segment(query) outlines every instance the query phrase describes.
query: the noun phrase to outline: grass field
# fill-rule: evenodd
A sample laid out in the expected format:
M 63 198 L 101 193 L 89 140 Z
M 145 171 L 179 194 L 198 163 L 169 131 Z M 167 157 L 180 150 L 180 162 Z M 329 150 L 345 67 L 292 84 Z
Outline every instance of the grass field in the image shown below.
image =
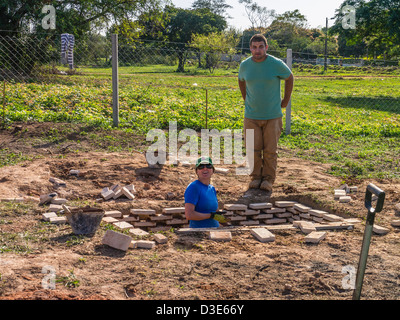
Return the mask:
M 331 173 L 345 178 L 400 178 L 400 85 L 398 69 L 390 68 L 373 69 L 369 68 L 334 68 L 325 74 L 320 67 L 302 67 L 293 70 L 296 79 L 292 100 L 292 131 L 290 135 L 282 135 L 280 145 L 284 150 L 280 156 L 291 155 L 319 162 L 332 163 Z M 205 127 L 206 97 L 207 92 L 208 129 L 242 129 L 243 104 L 237 84 L 237 70 L 220 70 L 211 75 L 206 71 L 193 68 L 183 75 L 173 72 L 176 67 L 153 66 L 149 67 L 120 67 L 120 129 L 145 136 L 147 131 L 154 128 L 167 129 L 170 121 L 177 121 L 178 129 L 189 128 L 199 130 Z M 2 113 L 8 124 L 15 121 L 79 122 L 104 130 L 112 130 L 112 103 L 111 69 L 81 68 L 77 75 L 60 77 L 46 83 L 7 83 L 5 108 Z M 2 166 L 11 161 L 5 148 L 0 150 Z

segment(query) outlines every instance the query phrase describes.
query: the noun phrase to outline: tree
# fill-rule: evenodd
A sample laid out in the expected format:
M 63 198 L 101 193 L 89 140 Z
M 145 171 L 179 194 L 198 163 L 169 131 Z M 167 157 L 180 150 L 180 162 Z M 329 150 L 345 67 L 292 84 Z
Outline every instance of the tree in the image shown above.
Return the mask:
M 400 40 L 400 0 L 373 0 L 369 1 L 359 0 L 347 0 L 342 3 L 335 16 L 335 24 L 331 29 L 339 36 L 340 50 L 342 53 L 345 45 L 354 47 L 354 53 L 363 53 L 372 56 L 382 55 L 385 57 L 395 57 L 399 54 Z M 356 29 L 343 29 L 342 22 L 345 17 L 343 10 L 345 6 L 353 6 L 356 11 Z
M 239 0 L 239 3 L 243 3 L 245 6 L 245 11 L 251 24 L 251 29 L 255 32 L 260 32 L 260 33 L 264 32 L 275 16 L 275 10 L 269 10 L 265 7 L 259 5 L 251 0 Z
M 229 18 L 229 17 L 226 12 L 227 9 L 233 8 L 230 4 L 226 4 L 225 0 L 195 0 L 192 5 L 193 10 L 194 9 L 209 9 L 212 13 L 225 17 Z
M 205 53 L 205 57 L 206 63 L 205 67 L 209 69 L 211 74 L 217 66 L 221 59 L 223 54 L 231 54 L 231 55 L 235 53 L 235 46 L 237 39 L 233 32 L 214 32 L 208 35 L 200 34 L 196 34 L 192 36 L 191 46 L 200 50 L 201 53 Z
M 177 72 L 184 72 L 184 66 L 189 45 L 193 35 L 196 34 L 208 35 L 214 32 L 219 32 L 225 29 L 227 25 L 225 18 L 212 12 L 208 9 L 182 9 L 169 6 L 166 8 L 169 18 L 169 20 L 166 26 L 165 33 L 172 46 L 177 52 L 179 62 Z

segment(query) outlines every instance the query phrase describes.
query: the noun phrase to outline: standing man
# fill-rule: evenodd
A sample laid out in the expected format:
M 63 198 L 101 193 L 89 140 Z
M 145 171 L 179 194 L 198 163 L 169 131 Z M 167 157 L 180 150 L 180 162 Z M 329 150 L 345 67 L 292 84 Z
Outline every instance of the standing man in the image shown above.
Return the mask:
M 247 129 L 254 129 L 254 168 L 252 173 L 250 173 L 251 181 L 248 188 L 259 188 L 264 190 L 271 191 L 276 177 L 278 141 L 282 131 L 282 119 L 283 115 L 282 111 L 289 103 L 293 87 L 294 79 L 293 75 L 289 67 L 281 60 L 271 55 L 267 54 L 268 45 L 267 40 L 262 34 L 255 34 L 250 41 L 250 48 L 252 56 L 242 62 L 240 66 L 238 80 L 240 90 L 245 103 L 244 126 L 245 135 Z M 281 97 L 281 81 L 285 80 L 285 87 L 283 100 Z

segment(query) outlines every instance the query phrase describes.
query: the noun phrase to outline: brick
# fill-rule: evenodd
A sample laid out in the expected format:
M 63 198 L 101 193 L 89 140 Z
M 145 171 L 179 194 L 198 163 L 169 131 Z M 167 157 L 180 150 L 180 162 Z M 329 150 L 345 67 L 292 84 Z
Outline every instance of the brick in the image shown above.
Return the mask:
M 168 238 L 166 236 L 159 233 L 155 233 L 157 234 L 154 234 L 154 240 L 159 244 L 164 244 L 168 242 Z
M 341 217 L 333 214 L 324 214 L 323 216 L 324 220 L 328 221 L 337 222 L 345 220 Z
M 264 220 L 264 223 L 268 225 L 271 224 L 282 224 L 287 222 L 287 219 L 285 218 L 275 218 L 271 219 L 268 219 Z
M 267 242 L 271 242 L 275 240 L 275 235 L 273 234 L 268 230 L 264 228 L 256 228 L 251 230 L 251 234 L 258 240 L 263 243 Z
M 156 225 L 156 223 L 155 222 L 147 221 L 139 221 L 137 222 L 133 222 L 133 226 L 138 227 L 155 227 Z
M 322 218 L 324 214 L 328 214 L 328 212 L 320 210 L 312 209 L 311 211 L 310 209 L 308 213 L 311 215 Z
M 102 240 L 102 243 L 111 247 L 117 249 L 124 251 L 128 249 L 132 239 L 130 236 L 117 232 L 111 230 L 107 230 Z
M 113 225 L 118 228 L 122 230 L 129 229 L 133 228 L 133 225 L 125 221 L 117 221 L 119 222 L 114 222 Z
M 305 205 L 301 204 L 297 203 L 299 204 L 296 204 L 292 207 L 295 209 L 303 213 L 307 213 L 310 209 L 311 211 L 311 208 Z
M 128 184 L 130 185 L 126 185 L 125 188 L 129 191 L 134 194 L 135 192 L 136 194 L 136 190 L 133 184 Z
M 48 208 L 49 212 L 58 212 L 62 210 L 63 210 L 62 205 L 50 204 L 49 209 Z
M 105 199 L 103 200 L 108 200 L 113 198 L 114 194 L 114 192 L 108 188 L 104 188 L 101 192 L 101 196 Z
M 147 217 L 152 216 L 156 214 L 156 210 L 150 209 L 131 209 L 130 212 L 133 215 L 143 217 Z
M 307 233 L 307 234 L 312 232 L 315 231 L 316 231 L 316 229 L 313 223 L 308 221 L 300 220 L 299 221 L 295 221 L 293 222 L 293 226 L 300 228 L 302 232 Z
M 387 228 L 377 225 L 373 225 L 373 232 L 380 235 L 384 235 L 388 233 L 390 230 Z
M 259 225 L 260 223 L 260 221 L 258 220 L 247 220 L 245 221 L 241 221 L 240 220 L 239 225 L 250 226 Z
M 249 205 L 249 208 L 257 210 L 264 209 L 268 209 L 272 208 L 272 203 L 253 203 Z
M 230 219 L 230 221 L 242 221 L 246 220 L 246 216 L 234 215 L 236 216 L 232 216 L 228 219 Z
M 350 186 L 349 188 L 349 192 L 353 193 L 357 193 L 358 191 L 358 187 L 356 186 Z
M 308 213 L 300 213 L 299 216 L 301 219 L 305 219 L 310 220 L 312 219 L 310 214 Z
M 154 233 L 162 231 L 168 231 L 172 228 L 169 226 L 158 226 L 154 227 L 150 227 L 147 229 L 151 232 L 155 232 Z
M 150 249 L 154 248 L 156 244 L 155 241 L 143 240 L 132 240 L 130 246 L 131 248 L 146 249 Z
M 183 207 L 176 207 L 174 208 L 164 208 L 162 212 L 166 214 L 184 213 L 185 213 L 185 208 Z
M 173 219 L 171 220 L 167 220 L 166 223 L 168 225 L 175 225 L 184 224 L 188 223 L 188 220 L 184 219 Z
M 135 236 L 148 236 L 149 234 L 148 232 L 143 230 L 139 228 L 131 228 L 130 230 L 129 228 L 129 233 L 130 233 Z
M 318 243 L 324 239 L 325 239 L 326 235 L 326 232 L 322 232 L 314 231 L 310 233 L 305 237 L 305 242 L 308 243 Z
M 215 241 L 230 241 L 232 240 L 232 236 L 231 232 L 225 231 L 210 231 L 209 235 L 209 239 Z
M 52 177 L 48 180 L 58 186 L 66 186 L 66 184 L 63 180 L 53 177 Z
M 119 221 L 119 220 L 113 217 L 103 217 L 102 220 L 103 222 L 108 223 L 114 223 Z
M 161 215 L 150 216 L 150 220 L 153 221 L 161 221 L 172 220 L 173 218 L 173 216 L 171 215 L 165 215 L 161 214 Z
M 269 209 L 263 210 L 263 212 L 268 213 L 282 213 L 286 212 L 286 209 L 284 208 L 273 208 Z
M 113 210 L 109 211 L 105 211 L 104 216 L 105 217 L 109 217 L 120 218 L 122 217 L 122 213 L 120 211 L 116 210 Z
M 229 169 L 225 168 L 215 168 L 215 173 L 227 174 L 229 171 Z
M 248 209 L 245 211 L 239 211 L 238 214 L 244 216 L 251 216 L 256 215 L 260 213 L 260 210 L 256 210 Z
M 60 204 L 64 204 L 68 201 L 66 199 L 62 198 L 54 198 L 52 199 L 51 200 L 51 204 L 62 205 Z
M 67 218 L 65 217 L 60 217 L 56 216 L 58 217 L 51 217 L 49 218 L 49 222 L 53 224 L 63 224 L 67 223 Z
M 247 205 L 241 204 L 225 204 L 224 207 L 224 209 L 234 211 L 246 211 L 247 209 Z
M 342 203 L 346 203 L 351 202 L 351 197 L 349 196 L 343 196 L 339 197 L 339 202 Z
M 115 200 L 122 196 L 123 194 L 122 189 L 119 189 L 115 190 L 111 190 L 114 192 L 113 199 Z
M 140 221 L 139 217 L 135 216 L 125 215 L 124 214 L 121 220 L 121 221 L 130 222 L 135 222 Z
M 133 200 L 134 200 L 135 196 L 125 187 L 124 187 L 120 190 L 122 190 L 122 192 L 128 199 Z
M 395 227 L 400 227 L 400 220 L 393 220 L 391 223 L 392 226 Z
M 54 212 L 46 212 L 48 213 L 43 213 L 42 215 L 42 219 L 45 221 L 49 222 L 50 220 L 50 218 L 58 217 L 56 216 L 58 215 Z
M 294 201 L 275 201 L 274 205 L 277 207 L 282 208 L 292 207 L 296 204 L 298 204 L 298 202 Z
M 274 215 L 273 214 L 269 214 L 263 213 L 265 214 L 261 214 L 254 216 L 253 215 L 253 219 L 260 220 L 266 219 L 270 219 L 274 218 Z
M 285 218 L 292 217 L 292 214 L 289 212 L 285 212 L 281 213 L 277 213 L 274 215 L 278 218 Z

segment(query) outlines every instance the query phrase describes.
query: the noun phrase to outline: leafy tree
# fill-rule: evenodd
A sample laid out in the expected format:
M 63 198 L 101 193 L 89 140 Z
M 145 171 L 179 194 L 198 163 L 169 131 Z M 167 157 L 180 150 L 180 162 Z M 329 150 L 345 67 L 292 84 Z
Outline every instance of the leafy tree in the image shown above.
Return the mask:
M 165 33 L 172 46 L 177 52 L 179 62 L 177 72 L 184 72 L 184 66 L 186 59 L 188 49 L 193 35 L 196 34 L 208 35 L 214 32 L 219 32 L 225 29 L 227 25 L 225 18 L 212 12 L 208 9 L 185 9 L 168 6 L 166 10 L 169 16 L 169 20 L 166 26 Z
M 194 9 L 208 9 L 213 13 L 217 14 L 217 15 L 229 17 L 226 13 L 227 9 L 233 8 L 233 7 L 225 2 L 225 0 L 195 0 L 192 5 L 193 10 Z

